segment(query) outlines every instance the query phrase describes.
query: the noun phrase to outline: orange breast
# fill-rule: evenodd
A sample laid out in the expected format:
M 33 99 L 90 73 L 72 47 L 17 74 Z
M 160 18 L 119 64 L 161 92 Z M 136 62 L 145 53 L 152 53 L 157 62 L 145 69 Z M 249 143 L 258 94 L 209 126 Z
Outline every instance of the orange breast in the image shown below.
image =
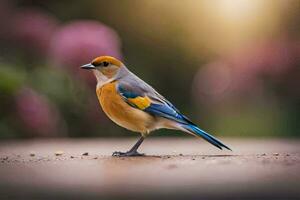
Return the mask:
M 123 127 L 132 131 L 139 132 L 145 134 L 152 130 L 155 123 L 155 118 L 145 112 L 138 109 L 132 107 L 126 103 L 118 93 L 116 89 L 116 82 L 112 82 L 104 85 L 100 88 L 97 88 L 96 91 L 100 104 L 103 110 L 112 121 Z

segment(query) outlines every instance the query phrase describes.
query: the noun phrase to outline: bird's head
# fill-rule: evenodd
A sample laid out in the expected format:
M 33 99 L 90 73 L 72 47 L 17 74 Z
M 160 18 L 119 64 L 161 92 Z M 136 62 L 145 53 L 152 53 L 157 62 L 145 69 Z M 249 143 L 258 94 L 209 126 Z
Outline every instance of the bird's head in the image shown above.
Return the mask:
M 101 57 L 97 57 L 91 61 L 91 63 L 81 66 L 82 69 L 86 69 L 91 70 L 93 71 L 98 81 L 101 80 L 105 79 L 103 78 L 109 79 L 113 78 L 118 72 L 123 65 L 124 67 L 124 64 L 122 62 L 115 58 L 110 56 L 99 56 Z

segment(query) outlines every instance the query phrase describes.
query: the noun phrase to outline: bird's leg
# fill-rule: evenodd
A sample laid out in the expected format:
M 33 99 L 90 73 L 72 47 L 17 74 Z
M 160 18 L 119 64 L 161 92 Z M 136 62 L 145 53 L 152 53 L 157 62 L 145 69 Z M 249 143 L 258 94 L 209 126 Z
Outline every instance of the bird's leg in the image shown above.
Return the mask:
M 144 140 L 144 138 L 142 135 L 141 137 L 136 143 L 129 151 L 125 152 L 115 152 L 111 155 L 113 156 L 120 157 L 135 156 L 142 156 L 145 154 L 138 153 L 137 150 Z

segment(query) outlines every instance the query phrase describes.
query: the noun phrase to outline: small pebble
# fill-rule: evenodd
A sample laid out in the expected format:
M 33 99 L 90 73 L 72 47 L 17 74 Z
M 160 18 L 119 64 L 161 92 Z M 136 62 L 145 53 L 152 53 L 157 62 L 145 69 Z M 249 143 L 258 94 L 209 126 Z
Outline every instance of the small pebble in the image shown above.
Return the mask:
M 169 156 L 162 156 L 161 158 L 165 159 L 169 159 L 171 157 Z
M 290 156 L 290 154 L 286 154 L 286 156 Z
M 86 152 L 81 155 L 85 156 L 88 156 L 89 154 L 90 153 Z
M 195 160 L 195 158 L 192 158 L 192 160 Z
M 182 152 L 181 154 L 180 152 L 179 156 L 183 156 Z
M 273 153 L 274 156 L 279 156 L 279 153 Z
M 266 156 L 266 153 L 262 153 L 264 154 L 261 154 L 261 156 Z
M 76 158 L 74 156 L 70 156 L 71 159 Z
M 34 157 L 35 155 L 34 151 L 33 153 L 32 151 L 30 154 L 31 157 Z
M 62 151 L 56 151 L 55 154 L 56 156 L 60 156 L 64 154 L 64 152 Z
M 6 156 L 1 159 L 3 160 L 8 160 L 8 156 Z
M 94 157 L 93 159 L 98 159 L 98 157 Z

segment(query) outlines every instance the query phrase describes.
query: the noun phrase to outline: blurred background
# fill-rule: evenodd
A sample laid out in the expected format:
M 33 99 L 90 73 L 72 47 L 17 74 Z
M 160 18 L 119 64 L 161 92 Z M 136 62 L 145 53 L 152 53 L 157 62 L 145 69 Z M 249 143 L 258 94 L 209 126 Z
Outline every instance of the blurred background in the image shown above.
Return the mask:
M 65 137 L 95 137 L 134 136 L 128 131 L 117 126 L 106 117 L 99 106 L 95 92 L 96 81 L 92 74 L 79 69 L 80 65 L 90 62 L 92 58 L 102 55 L 111 55 L 123 60 L 128 68 L 154 87 L 184 113 L 202 128 L 217 136 L 256 137 L 299 137 L 300 99 L 300 0 L 189 0 L 185 1 L 143 0 L 104 1 L 96 0 L 85 1 L 77 0 L 70 1 L 30 0 L 0 0 L 0 138 Z M 156 136 L 168 135 L 177 136 L 185 135 L 178 132 L 162 130 Z

